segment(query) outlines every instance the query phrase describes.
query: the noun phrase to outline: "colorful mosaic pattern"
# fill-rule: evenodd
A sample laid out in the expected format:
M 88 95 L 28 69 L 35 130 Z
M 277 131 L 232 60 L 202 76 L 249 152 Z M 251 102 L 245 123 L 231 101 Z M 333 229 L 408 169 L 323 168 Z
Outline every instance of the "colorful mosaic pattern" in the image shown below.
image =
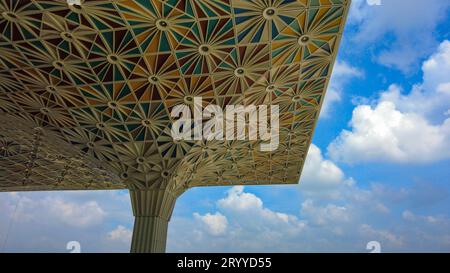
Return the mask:
M 87 0 L 78 5 L 68 5 L 66 0 L 0 0 L 0 191 L 33 190 L 125 188 L 138 189 L 164 187 L 178 191 L 195 186 L 244 184 L 283 184 L 297 183 L 320 110 L 335 58 L 349 5 L 347 0 Z M 205 105 L 214 104 L 224 107 L 229 104 L 278 104 L 280 108 L 280 146 L 275 152 L 259 152 L 260 141 L 174 141 L 170 135 L 171 118 L 170 113 L 174 106 L 188 102 L 194 96 L 201 96 Z

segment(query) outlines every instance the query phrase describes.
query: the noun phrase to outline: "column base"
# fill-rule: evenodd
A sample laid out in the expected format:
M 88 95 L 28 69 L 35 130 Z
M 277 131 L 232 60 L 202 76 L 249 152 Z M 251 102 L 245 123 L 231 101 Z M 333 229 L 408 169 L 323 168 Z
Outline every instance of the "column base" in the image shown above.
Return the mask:
M 132 242 L 131 247 L 131 253 L 164 253 L 166 249 L 167 232 L 168 226 L 168 221 L 159 217 L 135 217 L 133 232 Z

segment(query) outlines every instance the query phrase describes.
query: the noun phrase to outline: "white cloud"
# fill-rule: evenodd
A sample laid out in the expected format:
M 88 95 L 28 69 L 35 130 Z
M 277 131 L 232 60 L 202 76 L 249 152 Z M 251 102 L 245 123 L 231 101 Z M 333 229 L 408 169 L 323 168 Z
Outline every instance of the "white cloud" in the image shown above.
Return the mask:
M 311 194 L 334 194 L 330 191 L 336 190 L 338 187 L 346 185 L 351 185 L 355 182 L 350 178 L 346 178 L 344 172 L 333 162 L 324 158 L 320 149 L 315 144 L 311 144 L 301 176 L 300 185 L 300 189 L 306 193 Z
M 200 215 L 199 213 L 194 213 L 194 217 L 199 220 L 206 226 L 207 230 L 211 235 L 215 235 L 216 236 L 225 234 L 228 224 L 227 218 L 225 216 L 218 212 L 214 213 L 216 214 L 212 214 L 208 213 L 204 215 Z
M 257 209 L 262 209 L 263 205 L 262 200 L 258 198 L 253 194 L 244 192 L 244 186 L 235 186 L 230 189 L 226 198 L 219 200 L 218 203 L 220 207 L 237 211 L 241 211 Z
M 352 66 L 345 62 L 339 60 L 335 63 L 330 83 L 325 98 L 322 108 L 320 117 L 325 118 L 330 117 L 332 113 L 332 108 L 333 104 L 341 101 L 342 91 L 345 86 L 348 82 L 354 78 L 359 78 L 363 77 L 364 73 L 357 68 Z
M 13 193 L 0 193 L 0 248 L 8 252 L 67 252 L 66 245 L 68 241 L 77 241 L 81 243 L 83 252 L 94 252 L 127 251 L 130 243 L 117 242 L 110 240 L 108 226 L 113 225 L 132 225 L 132 212 L 127 191 L 68 191 L 66 192 L 35 192 Z
M 392 101 L 401 112 L 413 112 L 424 116 L 434 122 L 441 122 L 444 115 L 450 108 L 450 42 L 446 40 L 442 42 L 435 53 L 423 63 L 422 67 L 423 75 L 423 82 L 419 84 L 414 85 L 410 93 L 406 95 L 402 94 L 402 90 L 399 86 L 393 85 L 385 92 L 381 96 L 381 101 Z
M 399 247 L 403 245 L 403 239 L 399 236 L 387 230 L 381 230 L 375 229 L 371 226 L 367 224 L 362 224 L 360 228 L 360 232 L 364 237 L 369 238 L 375 238 L 375 241 L 380 241 L 381 244 L 387 244 Z
M 412 113 L 403 113 L 397 110 L 394 103 L 383 101 L 378 104 L 375 108 L 367 105 L 358 106 L 354 111 L 351 123 L 352 131 L 345 130 L 328 146 L 328 151 L 333 159 L 349 163 L 355 163 L 375 161 L 400 162 L 400 163 L 413 162 L 423 163 L 424 162 L 430 162 L 450 157 L 450 118 L 441 125 L 432 125 L 425 119 L 419 115 Z
M 412 222 L 421 222 L 427 224 L 435 225 L 448 226 L 450 225 L 450 220 L 446 217 L 442 216 L 438 216 L 426 215 L 428 216 L 417 215 L 412 212 L 408 210 L 405 210 L 402 214 L 402 218 L 405 220 Z
M 349 17 L 349 24 L 353 26 L 357 29 L 354 41 L 357 45 L 364 47 L 379 47 L 381 50 L 377 57 L 378 61 L 385 65 L 398 68 L 405 72 L 410 72 L 416 67 L 420 59 L 431 53 L 430 51 L 437 43 L 434 35 L 436 27 L 445 18 L 450 2 L 439 0 L 430 0 L 426 1 L 420 0 L 383 0 L 381 5 L 378 6 L 368 5 L 366 0 L 354 0 L 352 6 Z M 389 36 L 394 37 L 391 42 Z
M 360 188 L 332 161 L 324 158 L 319 148 L 312 144 L 303 172 L 301 196 L 296 197 L 289 194 L 280 194 L 279 198 L 269 197 L 271 207 L 275 204 L 292 204 L 286 198 L 298 199 L 299 208 L 296 213 L 276 210 L 267 207 L 266 203 L 256 194 L 248 191 L 247 187 L 236 186 L 226 190 L 226 196 L 218 200 L 215 214 L 206 213 L 205 216 L 223 215 L 227 220 L 227 231 L 218 236 L 204 228 L 206 223 L 197 220 L 203 215 L 194 214 L 194 219 L 181 219 L 175 218 L 172 222 L 168 251 L 204 251 L 241 252 L 268 251 L 281 252 L 300 251 L 304 252 L 315 251 L 340 252 L 344 251 L 367 252 L 366 245 L 368 241 L 378 241 L 382 243 L 383 251 L 424 251 L 450 249 L 448 227 L 447 222 L 439 221 L 443 217 L 435 216 L 423 217 L 423 222 L 446 223 L 433 225 L 429 224 L 412 228 L 409 222 L 403 220 L 404 215 L 396 210 L 397 206 L 414 207 L 423 207 L 443 199 L 448 193 L 427 183 L 424 187 L 416 184 L 407 188 L 393 188 L 376 183 L 366 188 Z M 292 186 L 293 191 L 297 186 Z
M 289 249 L 288 245 L 296 243 L 290 242 L 288 238 L 294 238 L 300 234 L 307 226 L 306 222 L 300 220 L 294 215 L 273 210 L 265 207 L 263 202 L 257 195 L 245 191 L 243 186 L 236 186 L 227 190 L 225 197 L 217 200 L 217 208 L 221 211 L 214 214 L 209 213 L 202 215 L 195 213 L 193 221 L 177 219 L 173 220 L 172 225 L 176 225 L 180 222 L 179 228 L 172 226 L 171 233 L 173 236 L 169 243 L 169 248 L 175 247 L 174 251 L 188 249 L 201 252 L 208 251 L 227 251 L 230 247 L 236 251 L 249 251 L 253 252 L 257 251 L 262 252 Z M 189 236 L 189 240 L 184 239 Z
M 303 227 L 303 224 L 298 222 L 298 219 L 294 216 L 287 214 L 274 211 L 264 207 L 263 202 L 260 198 L 253 194 L 244 191 L 244 186 L 235 186 L 227 191 L 227 196 L 217 201 L 218 207 L 233 214 L 246 215 L 250 215 L 257 216 L 262 223 L 269 224 L 280 224 L 278 223 L 292 224 L 295 226 Z
M 64 222 L 66 224 L 78 227 L 86 227 L 98 224 L 102 222 L 105 214 L 103 210 L 96 201 L 90 201 L 83 203 L 79 204 L 79 203 L 68 202 L 60 198 L 48 198 L 43 202 L 49 207 L 49 211 Z
M 121 225 L 118 225 L 114 230 L 110 231 L 107 235 L 107 239 L 113 241 L 117 241 L 125 243 L 129 243 L 131 242 L 132 234 L 132 230 L 129 229 Z
M 311 184 L 315 181 L 323 186 L 311 190 L 317 193 L 333 189 L 336 193 L 332 198 L 322 195 L 307 194 L 306 200 L 298 195 L 298 186 L 276 187 L 286 189 L 277 197 L 273 187 L 267 187 L 265 201 L 250 188 L 239 186 L 229 188 L 223 197 L 211 198 L 208 207 L 216 212 L 194 213 L 198 208 L 183 207 L 184 215 L 177 208 L 169 225 L 168 252 L 212 252 L 295 252 L 340 251 L 366 252 L 366 243 L 373 240 L 380 241 L 384 251 L 450 250 L 450 222 L 447 217 L 436 215 L 419 216 L 412 213 L 414 222 L 404 220 L 404 214 L 389 209 L 395 205 L 404 204 L 408 208 L 420 207 L 444 200 L 448 193 L 427 183 L 422 187 L 418 185 L 408 188 L 395 189 L 375 184 L 367 189 L 362 189 L 353 184 L 346 183 L 346 175 L 335 163 L 323 157 L 319 148 L 312 145 L 309 161 L 311 165 L 309 177 Z M 43 251 L 64 252 L 67 241 L 79 241 L 84 252 L 129 252 L 133 220 L 127 192 L 110 192 L 32 193 L 0 194 L 0 235 L 4 234 L 14 211 L 16 201 L 20 198 L 17 214 L 11 229 L 5 251 Z M 69 225 L 61 219 L 61 214 L 76 215 L 71 207 L 90 203 L 94 200 L 103 212 L 102 222 L 85 226 Z M 187 200 L 198 197 L 198 190 L 185 193 Z M 207 190 L 217 193 L 217 188 L 201 189 L 206 192 L 206 196 L 211 197 Z M 64 203 L 60 211 L 53 208 Z M 85 205 L 85 210 L 93 205 Z M 301 195 L 308 191 L 302 190 Z
M 312 199 L 308 199 L 302 203 L 301 208 L 301 214 L 308 217 L 312 222 L 318 225 L 326 225 L 330 223 L 343 222 L 348 222 L 351 218 L 349 211 L 345 206 L 338 206 L 334 204 L 329 204 L 323 207 L 317 206 Z
M 328 147 L 329 155 L 335 160 L 350 163 L 356 163 L 366 161 L 381 161 L 405 163 L 410 162 L 424 163 L 450 158 L 450 119 L 444 114 L 450 107 L 450 94 L 446 90 L 450 79 L 445 75 L 450 75 L 450 42 L 444 41 L 438 49 L 423 65 L 424 78 L 423 82 L 414 86 L 412 91 L 406 95 L 402 95 L 401 88 L 396 85 L 391 85 L 388 90 L 382 93 L 379 100 L 373 105 L 360 105 L 355 108 L 350 124 L 351 130 L 343 130 L 339 136 Z
M 216 251 L 221 252 L 296 252 L 339 251 L 366 252 L 365 246 L 368 241 L 376 240 L 382 243 L 383 251 L 448 251 L 450 247 L 450 222 L 446 216 L 433 215 L 421 216 L 412 213 L 414 222 L 402 220 L 403 214 L 392 213 L 387 214 L 378 208 L 379 203 L 388 209 L 402 200 L 421 199 L 421 203 L 430 204 L 429 200 L 443 199 L 435 196 L 415 197 L 410 189 L 386 189 L 386 187 L 375 187 L 365 190 L 353 186 L 341 189 L 342 193 L 340 200 L 330 200 L 309 198 L 303 202 L 298 197 L 293 200 L 299 205 L 292 211 L 268 208 L 285 204 L 291 194 L 284 194 L 276 198 L 267 198 L 267 204 L 259 196 L 242 187 L 233 187 L 228 190 L 223 198 L 214 199 L 217 206 L 214 213 L 207 213 L 192 217 L 192 213 L 181 214 L 178 208 L 169 225 L 168 252 Z M 83 252 L 128 252 L 130 247 L 132 219 L 128 195 L 115 192 L 73 192 L 69 193 L 47 192 L 41 193 L 0 194 L 0 242 L 4 242 L 4 235 L 11 218 L 18 197 L 22 196 L 17 213 L 34 216 L 19 223 L 20 217 L 14 220 L 4 251 L 53 252 L 66 252 L 66 243 L 73 240 L 81 242 Z M 61 226 L 61 220 L 48 206 L 45 210 L 41 205 L 42 200 L 57 200 L 62 198 L 65 203 L 84 204 L 95 199 L 105 213 L 101 224 L 85 227 L 69 225 Z M 438 194 L 444 192 L 414 187 L 414 191 Z M 198 190 L 185 193 L 188 201 L 197 196 Z M 220 215 L 227 219 L 226 230 L 222 231 L 219 222 L 224 220 Z M 290 186 L 287 190 L 297 192 L 297 186 Z M 211 188 L 205 188 L 206 193 L 218 190 Z M 267 187 L 268 193 L 272 191 L 273 187 Z M 211 225 L 213 232 L 209 228 L 207 222 Z M 122 215 L 128 216 L 122 220 Z
M 31 198 L 28 195 L 15 193 L 7 193 L 9 196 L 8 201 L 5 207 L 6 212 L 12 214 L 13 220 L 24 223 L 29 223 L 35 221 L 40 220 L 37 215 L 41 215 L 40 211 L 45 212 L 46 218 L 53 218 L 51 219 L 70 226 L 83 228 L 92 226 L 101 223 L 105 215 L 104 211 L 96 201 L 92 200 L 72 202 L 55 195 L 37 199 Z
M 207 252 L 213 251 L 228 252 L 252 252 L 256 251 L 287 252 L 316 252 L 320 251 L 333 252 L 351 251 L 356 252 L 367 252 L 366 245 L 368 241 L 377 241 L 381 243 L 383 252 L 402 251 L 444 251 L 450 249 L 449 238 L 449 223 L 438 216 L 414 217 L 421 219 L 420 223 L 416 219 L 413 225 L 408 221 L 403 221 L 404 213 L 390 212 L 389 207 L 399 205 L 398 200 L 392 199 L 390 195 L 400 196 L 409 191 L 402 189 L 390 189 L 391 193 L 385 188 L 375 187 L 365 190 L 353 186 L 342 190 L 345 191 L 339 200 L 328 200 L 309 198 L 300 203 L 299 213 L 287 213 L 267 208 L 261 198 L 242 187 L 234 187 L 227 191 L 225 197 L 217 201 L 219 213 L 228 219 L 227 231 L 218 236 L 202 228 L 205 224 L 196 217 L 190 219 L 175 217 L 171 223 L 171 229 L 168 245 L 168 251 L 184 251 Z M 280 199 L 274 199 L 280 203 L 286 198 L 284 194 Z M 402 199 L 411 197 L 407 194 Z

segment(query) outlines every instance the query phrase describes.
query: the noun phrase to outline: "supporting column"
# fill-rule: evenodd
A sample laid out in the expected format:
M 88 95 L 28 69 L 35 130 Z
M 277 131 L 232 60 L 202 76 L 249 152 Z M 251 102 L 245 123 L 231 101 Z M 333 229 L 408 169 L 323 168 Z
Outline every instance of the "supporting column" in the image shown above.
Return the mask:
M 152 190 L 130 190 L 130 195 L 132 203 L 133 213 L 135 217 L 131 248 L 131 253 L 164 253 L 166 248 L 167 233 L 168 225 L 176 200 L 177 196 L 171 192 L 161 189 L 156 189 Z

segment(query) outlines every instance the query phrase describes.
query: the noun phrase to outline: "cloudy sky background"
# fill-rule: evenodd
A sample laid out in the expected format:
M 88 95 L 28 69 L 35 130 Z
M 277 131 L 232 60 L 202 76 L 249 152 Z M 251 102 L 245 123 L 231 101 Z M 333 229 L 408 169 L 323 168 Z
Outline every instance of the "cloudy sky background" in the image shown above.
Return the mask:
M 174 252 L 366 252 L 366 244 L 370 241 L 379 241 L 385 252 L 450 251 L 450 1 L 434 0 L 382 0 L 381 6 L 371 6 L 364 0 L 354 0 L 348 23 L 323 110 L 299 185 L 283 186 L 193 188 L 179 198 L 170 224 L 167 251 Z M 133 220 L 127 191 L 100 191 L 96 192 L 74 192 L 0 193 L 0 252 L 66 252 L 66 242 L 79 240 L 83 252 L 125 252 L 129 250 Z

